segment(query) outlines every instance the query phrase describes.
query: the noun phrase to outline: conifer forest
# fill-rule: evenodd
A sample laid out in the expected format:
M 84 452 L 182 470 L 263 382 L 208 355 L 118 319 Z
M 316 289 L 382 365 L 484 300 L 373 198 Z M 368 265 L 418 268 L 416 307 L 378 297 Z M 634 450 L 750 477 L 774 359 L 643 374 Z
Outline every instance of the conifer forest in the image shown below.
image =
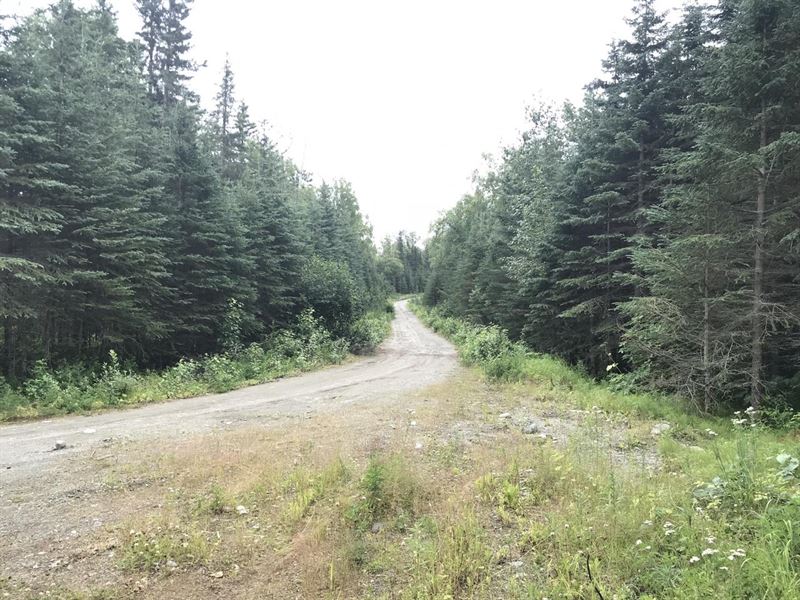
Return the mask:
M 226 63 L 212 111 L 203 112 L 186 83 L 198 67 L 187 58 L 192 36 L 185 23 L 191 2 L 139 0 L 141 29 L 132 43 L 119 38 L 114 12 L 105 1 L 84 10 L 65 0 L 20 21 L 5 17 L 2 29 L 0 119 L 0 316 L 2 323 L 0 365 L 7 382 L 22 381 L 40 366 L 56 367 L 79 362 L 90 366 L 106 360 L 110 351 L 139 368 L 163 368 L 182 358 L 217 353 L 258 340 L 292 325 L 304 310 L 311 308 L 333 334 L 346 337 L 353 322 L 385 299 L 388 282 L 404 293 L 421 289 L 420 272 L 405 273 L 405 256 L 421 265 L 421 250 L 402 234 L 384 246 L 385 260 L 377 254 L 368 225 L 350 185 L 344 180 L 312 186 L 310 177 L 282 154 L 259 125 L 251 120 L 245 100 L 237 96 L 233 71 Z
M 497 323 L 536 351 L 560 356 L 596 377 L 615 377 L 622 386 L 644 386 L 685 396 L 705 411 L 773 402 L 800 405 L 800 26 L 800 4 L 791 0 L 733 0 L 687 5 L 678 21 L 669 25 L 649 0 L 635 2 L 628 38 L 613 42 L 603 63 L 604 76 L 587 84 L 584 102 L 577 106 L 533 105 L 529 112 L 530 125 L 517 145 L 507 148 L 490 173 L 436 224 L 428 248 L 432 269 L 425 293 L 426 302 L 480 323 Z
M 369 2 L 357 0 L 31 0 L 0 2 L 0 597 L 23 600 L 313 599 L 330 600 L 800 600 L 800 0 L 516 0 Z M 512 135 L 508 106 L 520 107 Z

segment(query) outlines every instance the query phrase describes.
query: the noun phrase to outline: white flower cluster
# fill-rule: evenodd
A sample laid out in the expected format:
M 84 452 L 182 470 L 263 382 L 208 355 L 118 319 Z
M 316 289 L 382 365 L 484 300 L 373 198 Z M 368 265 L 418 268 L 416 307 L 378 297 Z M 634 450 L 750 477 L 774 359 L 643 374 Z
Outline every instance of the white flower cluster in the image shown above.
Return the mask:
M 742 558 L 746 556 L 745 549 L 740 548 L 734 549 L 729 551 L 728 560 L 732 561 L 738 558 Z
M 737 427 L 742 427 L 749 423 L 750 427 L 756 427 L 755 417 L 758 412 L 752 406 L 743 411 L 734 411 L 734 419 L 731 419 L 732 424 Z
M 669 521 L 665 521 L 663 525 L 664 532 L 665 536 L 669 536 L 673 535 L 676 531 L 675 526 Z

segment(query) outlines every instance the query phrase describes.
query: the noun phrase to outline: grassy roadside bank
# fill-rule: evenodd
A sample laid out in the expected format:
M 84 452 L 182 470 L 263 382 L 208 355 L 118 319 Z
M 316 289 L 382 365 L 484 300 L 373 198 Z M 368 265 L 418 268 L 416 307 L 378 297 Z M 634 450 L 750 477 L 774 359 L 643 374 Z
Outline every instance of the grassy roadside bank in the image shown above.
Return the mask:
M 536 551 L 562 564 L 552 573 L 562 580 L 551 592 L 557 597 L 581 597 L 580 556 L 587 558 L 586 576 L 593 560 L 597 561 L 595 571 L 601 578 L 616 579 L 615 585 L 604 588 L 618 598 L 699 598 L 706 596 L 733 598 L 800 598 L 800 420 L 793 414 L 761 416 L 753 411 L 737 412 L 730 419 L 701 416 L 677 399 L 644 394 L 622 393 L 589 379 L 555 358 L 533 354 L 511 342 L 499 328 L 474 326 L 414 304 L 411 308 L 427 325 L 456 343 L 462 362 L 480 368 L 486 378 L 520 390 L 533 386 L 544 400 L 595 412 L 603 418 L 621 422 L 626 430 L 621 446 L 645 448 L 654 436 L 659 467 L 652 472 L 633 474 L 624 464 L 600 471 L 583 467 L 589 457 L 573 454 L 563 471 L 577 475 L 555 482 L 557 504 L 547 520 L 558 527 L 533 527 Z M 778 422 L 780 429 L 767 426 Z
M 137 372 L 121 363 L 116 353 L 110 352 L 108 361 L 98 370 L 75 366 L 52 370 L 39 363 L 31 377 L 18 387 L 7 386 L 0 378 L 0 422 L 139 405 L 154 402 L 223 392 L 271 381 L 344 361 L 350 353 L 367 354 L 373 351 L 390 332 L 393 313 L 388 307 L 386 311 L 371 311 L 353 323 L 346 339 L 335 339 L 310 312 L 301 315 L 294 328 L 277 333 L 261 344 L 252 344 L 238 351 L 194 359 L 183 359 L 172 367 L 160 372 Z

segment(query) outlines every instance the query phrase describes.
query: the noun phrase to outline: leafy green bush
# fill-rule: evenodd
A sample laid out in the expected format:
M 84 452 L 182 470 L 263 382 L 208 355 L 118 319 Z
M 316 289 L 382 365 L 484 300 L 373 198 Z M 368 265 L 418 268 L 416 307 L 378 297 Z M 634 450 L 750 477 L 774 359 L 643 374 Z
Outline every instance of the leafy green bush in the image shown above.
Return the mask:
M 157 378 L 154 386 L 157 390 L 156 395 L 164 398 L 177 397 L 183 396 L 197 384 L 202 368 L 198 362 L 190 359 L 181 359 L 178 363 L 162 372 Z
M 32 374 L 30 378 L 26 380 L 23 386 L 23 392 L 33 403 L 42 404 L 53 404 L 59 401 L 62 390 L 59 382 L 51 371 L 49 371 L 44 360 L 40 360 L 35 364 Z
M 387 336 L 391 329 L 391 321 L 393 313 L 376 311 L 367 314 L 355 321 L 350 327 L 347 338 L 349 342 L 351 351 L 356 354 L 366 354 L 374 352 L 378 346 Z
M 238 366 L 234 360 L 224 355 L 214 355 L 208 357 L 202 361 L 203 375 L 204 380 L 208 382 L 209 386 L 212 391 L 219 392 L 227 391 L 233 388 L 240 379 Z
M 512 342 L 505 330 L 496 326 L 483 326 L 470 324 L 460 319 L 448 316 L 436 309 L 425 309 L 412 302 L 412 308 L 423 321 L 436 332 L 452 340 L 458 348 L 461 359 L 466 365 L 479 366 L 489 379 L 509 382 L 522 380 L 529 376 L 527 365 L 532 356 L 521 344 Z
M 482 365 L 485 374 L 492 380 L 508 382 L 515 382 L 524 380 L 528 377 L 527 365 L 529 357 L 529 353 L 518 344 L 514 344 L 508 351 L 493 358 L 486 360 Z

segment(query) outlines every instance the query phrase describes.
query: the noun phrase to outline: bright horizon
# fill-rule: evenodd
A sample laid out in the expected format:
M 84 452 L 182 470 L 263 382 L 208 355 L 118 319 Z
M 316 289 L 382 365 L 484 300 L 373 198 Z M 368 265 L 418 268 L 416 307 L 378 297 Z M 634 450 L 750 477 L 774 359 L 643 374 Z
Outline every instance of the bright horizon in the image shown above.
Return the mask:
M 234 71 L 237 100 L 247 102 L 253 121 L 267 121 L 269 134 L 289 157 L 318 181 L 339 178 L 350 181 L 373 228 L 375 242 L 402 229 L 426 237 L 430 223 L 472 189 L 472 174 L 486 167 L 485 154 L 497 155 L 504 145 L 512 144 L 525 126 L 525 108 L 537 98 L 554 103 L 580 102 L 585 84 L 601 74 L 601 62 L 612 39 L 625 36 L 632 0 L 564 0 L 559 3 L 513 1 L 428 3 L 416 0 L 392 7 L 364 1 L 333 2 L 302 0 L 292 3 L 195 0 L 188 24 L 193 36 L 192 58 L 205 65 L 191 82 L 206 110 L 212 106 L 227 54 Z M 124 39 L 131 39 L 140 26 L 133 0 L 112 0 Z M 43 0 L 0 0 L 1 12 L 23 14 L 51 3 Z M 679 8 L 678 0 L 660 0 L 661 10 Z M 92 5 L 90 0 L 80 0 L 78 6 Z

